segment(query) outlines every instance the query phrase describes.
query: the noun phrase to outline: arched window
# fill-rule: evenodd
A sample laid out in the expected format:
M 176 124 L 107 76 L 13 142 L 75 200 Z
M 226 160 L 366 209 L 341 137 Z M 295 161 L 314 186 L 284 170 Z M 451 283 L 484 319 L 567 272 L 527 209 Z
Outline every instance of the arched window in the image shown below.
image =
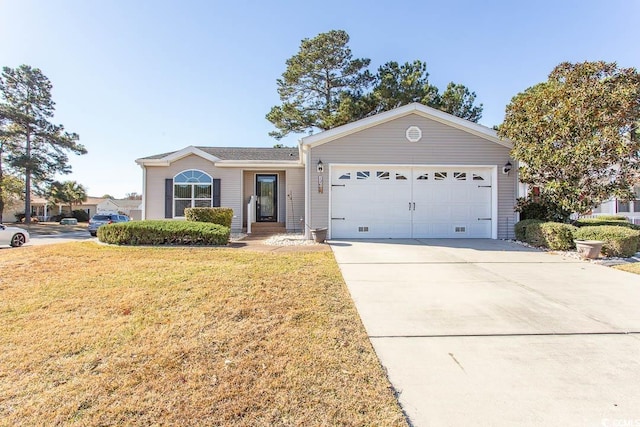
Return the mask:
M 184 209 L 192 207 L 211 207 L 213 199 L 212 188 L 213 179 L 210 175 L 198 170 L 187 170 L 176 175 L 173 180 L 174 185 L 173 198 L 174 210 L 173 217 L 185 217 Z

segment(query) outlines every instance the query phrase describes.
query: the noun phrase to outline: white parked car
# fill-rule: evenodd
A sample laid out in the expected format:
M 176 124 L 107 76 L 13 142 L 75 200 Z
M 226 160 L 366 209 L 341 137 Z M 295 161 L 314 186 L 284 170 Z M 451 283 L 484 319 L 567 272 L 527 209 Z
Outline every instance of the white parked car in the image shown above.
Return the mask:
M 0 245 L 9 245 L 13 247 L 17 247 L 21 246 L 29 241 L 29 233 L 25 230 L 18 227 L 8 226 L 0 224 Z

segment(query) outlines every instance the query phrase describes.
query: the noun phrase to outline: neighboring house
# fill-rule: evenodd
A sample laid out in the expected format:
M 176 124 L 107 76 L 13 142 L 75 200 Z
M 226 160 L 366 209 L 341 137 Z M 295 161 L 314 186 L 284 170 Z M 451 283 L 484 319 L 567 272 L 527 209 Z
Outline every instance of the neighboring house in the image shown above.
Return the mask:
M 623 201 L 616 198 L 612 198 L 593 210 L 592 212 L 593 216 L 604 215 L 616 215 L 623 216 L 629 219 L 629 221 L 635 224 L 640 224 L 640 187 L 634 187 L 635 200 L 627 201 Z
M 90 218 L 97 213 L 116 213 L 120 212 L 129 216 L 133 219 L 141 219 L 141 200 L 137 200 L 121 199 L 123 200 L 94 197 L 88 197 L 86 201 L 80 204 L 73 204 L 73 210 L 80 210 L 85 211 Z M 33 195 L 31 199 L 31 208 L 32 216 L 41 221 L 48 221 L 52 216 L 69 213 L 69 206 L 66 204 L 53 204 L 45 198 Z M 5 220 L 15 220 L 15 214 L 24 212 L 24 201 L 20 201 L 6 210 L 10 214 Z
M 194 206 L 224 206 L 234 209 L 232 229 L 238 231 L 259 222 L 281 222 L 290 232 L 328 227 L 329 238 L 511 238 L 517 217 L 513 210 L 518 190 L 517 167 L 509 174 L 502 169 L 509 163 L 510 142 L 500 139 L 493 130 L 429 107 L 414 103 L 301 139 L 298 148 L 247 148 L 187 147 L 177 151 L 135 160 L 143 169 L 143 219 L 184 218 L 184 208 Z
M 31 198 L 31 216 L 36 218 L 41 221 L 48 221 L 50 217 L 65 213 L 69 213 L 69 205 L 65 204 L 53 204 L 45 198 L 33 195 Z M 107 199 L 92 197 L 88 197 L 86 201 L 80 204 L 73 204 L 73 210 L 82 210 L 87 213 L 91 218 L 98 210 L 98 205 Z M 16 213 L 24 213 L 24 201 L 21 201 L 20 206 L 16 206 L 10 215 L 14 218 Z
M 97 213 L 121 213 L 127 215 L 132 219 L 137 220 L 141 219 L 142 205 L 142 200 L 118 199 L 104 199 L 97 207 Z

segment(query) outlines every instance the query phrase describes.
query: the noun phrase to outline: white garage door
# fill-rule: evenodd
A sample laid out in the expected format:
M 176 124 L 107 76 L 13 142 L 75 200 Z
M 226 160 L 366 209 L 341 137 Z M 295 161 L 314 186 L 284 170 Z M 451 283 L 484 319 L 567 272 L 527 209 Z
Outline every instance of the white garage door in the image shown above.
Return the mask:
M 491 238 L 492 211 L 491 168 L 441 167 L 397 167 L 378 165 L 379 166 L 332 167 L 331 180 L 331 238 Z

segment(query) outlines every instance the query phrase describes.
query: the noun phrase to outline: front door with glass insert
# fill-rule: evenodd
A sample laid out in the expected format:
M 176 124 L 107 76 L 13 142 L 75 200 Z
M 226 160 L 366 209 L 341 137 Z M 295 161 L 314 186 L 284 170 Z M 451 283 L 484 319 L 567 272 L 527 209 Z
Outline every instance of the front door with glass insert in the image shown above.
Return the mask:
M 256 209 L 256 220 L 259 222 L 277 222 L 277 174 L 256 174 L 256 194 L 257 198 Z

